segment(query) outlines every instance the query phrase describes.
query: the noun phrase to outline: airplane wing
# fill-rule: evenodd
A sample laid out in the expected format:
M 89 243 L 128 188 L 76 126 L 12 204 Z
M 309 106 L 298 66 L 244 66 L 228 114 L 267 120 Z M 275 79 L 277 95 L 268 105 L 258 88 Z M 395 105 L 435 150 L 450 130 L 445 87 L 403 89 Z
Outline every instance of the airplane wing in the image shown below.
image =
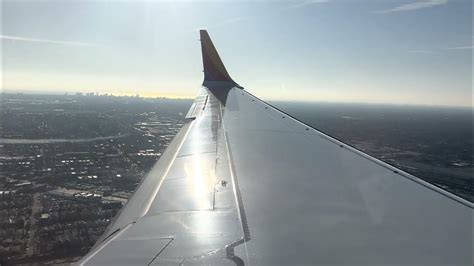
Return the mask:
M 323 265 L 330 264 L 365 265 L 473 265 L 473 204 L 366 154 L 303 123 L 254 96 L 231 79 L 206 31 L 200 30 L 205 79 L 202 88 L 187 115 L 185 124 L 165 152 L 97 243 L 78 264 L 91 265 Z

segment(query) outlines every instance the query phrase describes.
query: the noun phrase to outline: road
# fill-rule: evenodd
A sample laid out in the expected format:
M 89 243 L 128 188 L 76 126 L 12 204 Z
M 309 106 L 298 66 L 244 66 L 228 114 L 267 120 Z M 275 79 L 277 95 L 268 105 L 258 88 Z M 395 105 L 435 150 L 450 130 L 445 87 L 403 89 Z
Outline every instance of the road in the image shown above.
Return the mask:
M 121 135 L 107 136 L 103 137 L 99 137 L 83 139 L 18 139 L 0 138 L 0 144 L 40 144 L 61 143 L 67 143 L 88 142 L 104 140 L 108 140 L 112 139 L 121 138 L 128 136 L 130 134 L 123 134 Z
M 36 220 L 37 215 L 41 212 L 42 208 L 40 200 L 40 197 L 41 193 L 35 193 L 33 194 L 33 198 L 32 211 L 30 217 L 30 227 L 27 245 L 27 252 L 26 252 L 28 257 L 33 255 L 35 252 L 36 237 L 37 227 L 37 218 Z

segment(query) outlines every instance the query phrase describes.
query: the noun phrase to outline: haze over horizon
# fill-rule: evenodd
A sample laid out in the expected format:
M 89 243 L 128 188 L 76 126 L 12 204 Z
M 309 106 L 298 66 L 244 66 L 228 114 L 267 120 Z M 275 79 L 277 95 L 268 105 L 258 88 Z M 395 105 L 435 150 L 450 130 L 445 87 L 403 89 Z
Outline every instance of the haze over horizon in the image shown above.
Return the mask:
M 2 91 L 74 93 L 78 91 L 178 98 L 193 98 L 202 80 L 202 66 L 198 30 L 204 28 L 208 30 L 231 76 L 252 93 L 265 100 L 351 102 L 429 105 L 472 106 L 473 97 L 472 92 L 472 2 L 468 0 L 424 0 L 366 1 L 323 0 L 280 2 L 205 2 L 163 1 L 129 2 L 94 1 L 89 2 L 33 1 L 17 1 L 3 0 L 2 5 Z

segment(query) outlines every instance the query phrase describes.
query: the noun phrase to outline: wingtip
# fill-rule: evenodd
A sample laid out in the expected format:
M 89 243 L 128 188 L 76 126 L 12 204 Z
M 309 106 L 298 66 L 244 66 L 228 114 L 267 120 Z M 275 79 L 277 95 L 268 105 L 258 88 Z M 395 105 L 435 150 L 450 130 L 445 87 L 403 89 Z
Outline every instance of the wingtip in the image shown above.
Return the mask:
M 216 49 L 213 44 L 211 39 L 206 29 L 201 29 L 200 32 L 202 53 L 204 70 L 205 76 L 203 81 L 220 81 L 233 82 L 232 78 L 231 78 L 226 69 Z
M 209 35 L 206 29 L 201 29 L 199 30 L 200 36 L 201 41 L 203 38 L 203 36 L 205 36 L 209 37 Z

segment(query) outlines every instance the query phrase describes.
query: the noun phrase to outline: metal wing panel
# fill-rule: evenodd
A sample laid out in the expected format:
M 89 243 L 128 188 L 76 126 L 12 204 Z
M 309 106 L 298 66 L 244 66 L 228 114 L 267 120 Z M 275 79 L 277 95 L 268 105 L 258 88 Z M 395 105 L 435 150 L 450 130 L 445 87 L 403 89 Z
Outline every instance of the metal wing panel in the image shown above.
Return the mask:
M 222 129 L 221 103 L 204 88 L 207 99 L 201 107 L 201 111 L 193 119 L 189 120 L 174 140 L 158 163 L 150 172 L 108 231 L 113 233 L 104 239 L 82 260 L 81 264 L 141 265 L 146 264 L 184 264 L 189 263 L 198 264 L 207 260 L 220 264 L 233 263 L 232 248 L 243 241 L 244 235 L 237 206 L 226 145 Z M 128 247 L 133 254 L 125 252 Z
M 429 264 L 448 265 L 472 265 L 472 207 L 454 196 L 423 183 L 395 168 L 380 162 L 297 121 L 238 88 L 233 88 L 228 92 L 226 105 L 222 104 L 209 92 L 209 103 L 201 115 L 189 123 L 185 136 L 177 147 L 157 191 L 143 216 L 136 219 L 103 243 L 84 264 L 107 263 L 141 264 L 145 260 L 150 264 L 239 264 L 273 265 L 318 264 L 425 265 Z M 202 139 L 213 139 L 216 147 L 214 151 L 203 153 L 198 144 L 195 151 L 180 155 L 186 143 L 191 147 Z M 122 251 L 128 246 L 133 252 L 133 256 Z M 144 245 L 149 248 L 134 249 Z
M 351 148 L 297 121 L 239 89 L 233 89 L 229 92 L 223 121 L 243 202 L 250 232 L 250 239 L 245 246 L 236 248 L 236 254 L 247 259 L 246 263 L 262 265 L 319 264 L 388 264 L 392 265 L 417 264 L 471 265 L 472 243 L 472 232 L 471 223 L 472 207 L 465 201 L 422 182 L 413 177 Z

